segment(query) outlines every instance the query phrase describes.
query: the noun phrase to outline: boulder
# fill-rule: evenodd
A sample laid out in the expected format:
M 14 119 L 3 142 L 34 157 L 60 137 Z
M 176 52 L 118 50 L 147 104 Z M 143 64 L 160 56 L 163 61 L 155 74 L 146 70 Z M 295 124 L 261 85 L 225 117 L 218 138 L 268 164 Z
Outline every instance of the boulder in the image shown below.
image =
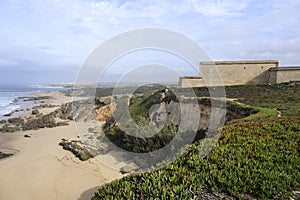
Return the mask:
M 34 109 L 31 114 L 34 115 L 36 115 L 40 113 L 37 109 Z
M 72 153 L 82 161 L 88 160 L 88 159 L 93 157 L 93 155 L 84 147 L 80 141 L 74 141 L 76 140 L 68 141 L 62 138 L 62 141 L 58 144 L 63 147 L 63 149 L 71 151 Z
M 9 121 L 8 122 L 15 125 L 23 125 L 25 123 L 24 119 L 20 118 L 11 118 L 7 120 Z
M 120 172 L 123 174 L 127 173 L 134 172 L 138 171 L 140 168 L 137 164 L 133 163 L 132 163 L 125 165 L 126 166 L 120 168 Z
M 10 133 L 18 131 L 20 131 L 20 127 L 18 126 L 12 126 L 8 124 L 6 124 L 1 127 L 3 128 L 0 128 L 0 132 L 5 133 Z

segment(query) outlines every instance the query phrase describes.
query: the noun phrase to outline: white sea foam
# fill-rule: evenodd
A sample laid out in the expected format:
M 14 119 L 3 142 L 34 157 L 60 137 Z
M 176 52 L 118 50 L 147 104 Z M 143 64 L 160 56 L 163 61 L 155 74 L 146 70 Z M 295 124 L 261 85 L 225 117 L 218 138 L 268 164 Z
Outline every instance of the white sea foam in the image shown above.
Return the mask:
M 56 86 L 42 85 L 28 85 L 28 87 L 38 89 L 63 89 L 66 87 L 60 86 Z
M 28 86 L 0 86 L 0 117 L 6 114 L 8 114 L 15 110 L 20 108 L 25 103 L 18 97 L 27 97 L 32 95 L 33 93 L 40 92 L 57 91 L 65 89 L 67 88 L 62 87 L 55 87 L 43 85 L 32 85 Z
M 18 109 L 20 107 L 17 102 L 15 97 L 11 94 L 7 95 L 6 93 L 7 96 L 2 96 L 5 95 L 5 92 L 3 95 L 3 93 L 1 94 L 0 92 L 1 97 L 0 95 L 0 115 L 4 115 L 9 113 L 16 109 Z

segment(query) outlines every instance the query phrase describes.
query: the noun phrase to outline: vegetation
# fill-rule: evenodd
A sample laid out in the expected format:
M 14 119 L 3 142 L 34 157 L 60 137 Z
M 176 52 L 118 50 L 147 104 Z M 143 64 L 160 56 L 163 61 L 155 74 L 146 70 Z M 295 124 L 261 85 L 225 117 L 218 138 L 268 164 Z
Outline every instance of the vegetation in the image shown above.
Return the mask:
M 295 117 L 300 118 L 300 100 L 299 83 L 281 83 L 283 84 L 267 85 L 249 85 L 229 86 L 225 87 L 226 95 L 227 98 L 232 98 L 239 102 L 249 105 L 260 107 L 276 109 L 276 110 L 282 112 L 286 116 L 291 116 Z M 195 92 L 197 96 L 209 96 L 209 92 L 208 88 L 194 88 Z M 212 89 L 218 89 L 217 87 Z
M 178 128 L 178 127 L 172 124 L 167 124 L 169 125 L 164 126 L 155 136 L 147 138 L 141 138 L 132 136 L 127 134 L 118 127 L 116 125 L 105 132 L 106 136 L 116 145 L 121 148 L 127 151 L 138 153 L 146 153 L 154 151 L 159 149 L 165 146 L 173 139 L 177 132 Z M 141 135 L 145 130 L 138 128 L 134 129 L 131 130 L 134 131 Z M 154 130 L 150 130 L 148 131 L 152 131 Z
M 188 146 L 183 155 L 171 164 L 164 168 L 150 172 L 146 172 L 135 175 L 130 175 L 99 188 L 92 200 L 101 199 L 188 199 L 201 197 L 203 189 L 213 192 L 224 192 L 236 198 L 243 199 L 247 195 L 264 199 L 287 199 L 293 195 L 292 191 L 300 191 L 300 114 L 300 90 L 299 85 L 285 84 L 276 85 L 254 86 L 238 86 L 226 87 L 227 98 L 236 98 L 240 102 L 254 106 L 270 108 L 266 109 L 257 108 L 260 112 L 248 118 L 230 122 L 223 129 L 221 136 L 212 152 L 202 159 L 199 155 L 204 141 L 200 140 Z M 194 89 L 198 96 L 207 95 L 207 88 Z M 277 117 L 277 111 L 281 112 L 282 117 Z

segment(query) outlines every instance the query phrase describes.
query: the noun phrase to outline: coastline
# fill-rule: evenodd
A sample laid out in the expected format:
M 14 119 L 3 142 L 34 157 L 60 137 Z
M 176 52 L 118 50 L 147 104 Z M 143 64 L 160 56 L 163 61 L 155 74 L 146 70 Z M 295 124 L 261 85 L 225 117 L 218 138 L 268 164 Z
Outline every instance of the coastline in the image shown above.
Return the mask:
M 69 125 L 65 126 L 60 126 L 52 128 L 42 128 L 37 130 L 21 131 L 13 133 L 1 133 L 0 149 L 4 149 L 7 151 L 14 150 L 19 152 L 13 156 L 10 156 L 0 160 L 0 174 L 1 178 L 0 187 L 0 199 L 79 199 L 89 199 L 100 186 L 111 181 L 122 177 L 121 173 L 102 164 L 99 160 L 92 158 L 86 161 L 81 161 L 70 152 L 65 150 L 58 145 L 62 138 L 72 140 L 77 138 L 77 133 L 75 125 L 73 121 L 69 121 Z M 41 96 L 52 96 L 45 103 L 59 106 L 50 108 L 42 108 L 38 109 L 40 113 L 46 114 L 52 112 L 62 104 L 73 100 L 72 97 L 68 97 L 59 92 L 43 92 L 33 94 L 34 97 Z M 30 137 L 24 137 L 26 133 Z

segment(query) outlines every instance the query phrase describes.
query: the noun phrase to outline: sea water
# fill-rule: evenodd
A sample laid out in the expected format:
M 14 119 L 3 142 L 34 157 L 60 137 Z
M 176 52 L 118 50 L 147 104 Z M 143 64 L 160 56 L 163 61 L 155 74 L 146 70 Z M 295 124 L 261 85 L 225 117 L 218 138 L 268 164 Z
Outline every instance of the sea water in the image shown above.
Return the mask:
M 42 85 L 0 85 L 0 116 L 2 116 L 10 113 L 15 110 L 20 108 L 20 105 L 21 101 L 20 97 L 28 97 L 37 92 L 45 92 L 65 90 L 67 88 L 61 87 L 54 87 Z

